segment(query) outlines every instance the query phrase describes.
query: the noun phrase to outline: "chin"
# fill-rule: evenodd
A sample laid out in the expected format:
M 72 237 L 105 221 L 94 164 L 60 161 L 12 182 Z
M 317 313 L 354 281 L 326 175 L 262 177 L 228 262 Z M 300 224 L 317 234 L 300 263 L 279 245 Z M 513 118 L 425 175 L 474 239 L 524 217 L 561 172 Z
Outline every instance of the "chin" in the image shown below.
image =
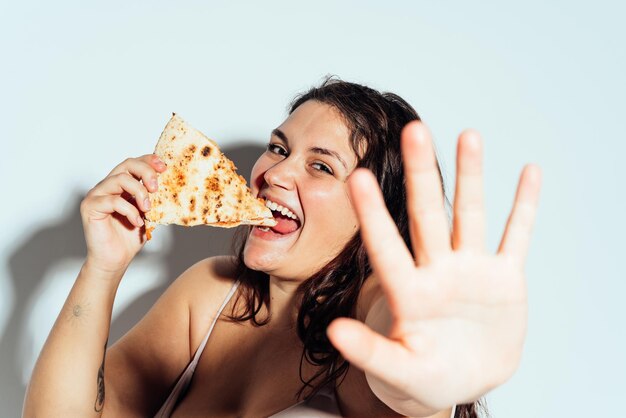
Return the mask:
M 249 268 L 253 270 L 262 272 L 277 278 L 290 281 L 302 281 L 308 279 L 313 272 L 308 265 L 301 263 L 295 262 L 293 258 L 283 252 L 268 251 L 253 247 L 246 247 L 244 250 L 244 264 Z
M 243 255 L 245 265 L 252 270 L 259 271 L 269 274 L 276 269 L 277 265 L 280 263 L 281 255 L 266 251 L 262 251 L 257 248 L 251 248 L 246 244 Z

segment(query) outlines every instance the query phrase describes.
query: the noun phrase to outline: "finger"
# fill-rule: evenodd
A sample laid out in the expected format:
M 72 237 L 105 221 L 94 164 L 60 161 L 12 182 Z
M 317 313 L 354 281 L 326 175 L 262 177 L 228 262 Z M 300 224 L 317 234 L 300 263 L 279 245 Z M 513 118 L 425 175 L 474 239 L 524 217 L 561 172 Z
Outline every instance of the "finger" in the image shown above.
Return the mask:
M 350 177 L 349 182 L 349 188 L 351 196 L 359 222 L 362 236 L 372 268 L 380 279 L 383 290 L 387 295 L 392 306 L 397 307 L 400 297 L 405 295 L 406 283 L 409 273 L 415 269 L 413 258 L 387 209 L 380 189 L 374 176 L 368 169 L 356 169 Z
M 120 173 L 106 178 L 95 187 L 90 193 L 95 196 L 114 195 L 121 195 L 125 192 L 134 197 L 141 209 L 145 212 L 149 211 L 151 207 L 150 201 L 147 189 L 137 180 L 128 173 Z
M 514 260 L 522 270 L 527 254 L 533 225 L 535 220 L 538 204 L 541 185 L 541 168 L 535 165 L 530 164 L 525 166 L 520 177 L 513 208 L 507 222 L 504 234 L 499 247 L 498 253 L 506 256 Z
M 417 256 L 418 264 L 425 264 L 437 256 L 450 251 L 450 236 L 448 220 L 444 207 L 444 200 L 442 182 L 438 169 L 430 133 L 421 122 L 416 121 L 409 123 L 402 131 L 402 151 L 407 187 L 407 207 L 410 220 L 411 237 L 414 249 Z
M 410 364 L 414 361 L 407 350 L 397 342 L 390 340 L 375 332 L 359 321 L 346 318 L 338 318 L 327 327 L 327 335 L 333 345 L 347 361 L 356 366 L 371 376 L 395 387 L 402 388 L 407 386 L 411 374 L 405 365 Z
M 166 164 L 154 154 L 149 154 L 138 158 L 129 158 L 117 166 L 110 172 L 108 176 L 111 176 L 123 173 L 127 173 L 144 183 L 149 191 L 156 192 L 158 187 L 158 174 L 166 170 Z
M 482 157 L 482 140 L 477 131 L 467 130 L 460 135 L 457 150 L 457 167 L 456 186 L 454 202 L 453 217 L 452 245 L 454 250 L 470 250 L 479 252 L 484 250 L 485 232 Z
M 113 169 L 111 173 L 115 174 L 117 173 L 126 171 L 128 166 L 133 164 L 136 162 L 141 162 L 147 164 L 152 167 L 155 171 L 161 172 L 165 171 L 167 167 L 164 161 L 159 158 L 156 154 L 146 154 L 140 157 L 132 158 L 128 158 Z
M 94 196 L 86 200 L 87 204 L 86 206 L 88 218 L 94 220 L 100 220 L 116 213 L 127 218 L 130 223 L 138 227 L 144 226 L 144 222 L 137 208 L 132 204 L 120 196 L 103 195 L 101 196 Z

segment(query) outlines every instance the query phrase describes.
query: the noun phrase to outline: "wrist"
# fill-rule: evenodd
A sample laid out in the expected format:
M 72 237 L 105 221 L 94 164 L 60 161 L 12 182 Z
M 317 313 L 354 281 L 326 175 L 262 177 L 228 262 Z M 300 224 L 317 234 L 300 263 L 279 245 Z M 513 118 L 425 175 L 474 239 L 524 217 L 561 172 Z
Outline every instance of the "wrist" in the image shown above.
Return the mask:
M 99 264 L 97 261 L 87 257 L 81 268 L 80 275 L 94 280 L 112 283 L 119 284 L 128 267 L 128 266 L 117 268 L 106 267 Z

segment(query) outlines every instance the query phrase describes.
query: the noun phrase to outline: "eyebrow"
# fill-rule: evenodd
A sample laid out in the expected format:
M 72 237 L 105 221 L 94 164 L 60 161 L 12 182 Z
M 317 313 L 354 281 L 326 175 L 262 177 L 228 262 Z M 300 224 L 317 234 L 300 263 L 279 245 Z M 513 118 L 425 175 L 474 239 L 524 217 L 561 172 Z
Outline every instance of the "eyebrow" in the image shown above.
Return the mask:
M 348 169 L 347 163 L 344 160 L 336 151 L 325 148 L 319 147 L 312 147 L 308 150 L 317 154 L 326 155 L 334 157 L 343 165 L 346 170 Z M 284 132 L 283 132 L 277 128 L 272 131 L 272 135 L 276 136 L 282 140 L 286 143 L 290 143 L 288 139 Z

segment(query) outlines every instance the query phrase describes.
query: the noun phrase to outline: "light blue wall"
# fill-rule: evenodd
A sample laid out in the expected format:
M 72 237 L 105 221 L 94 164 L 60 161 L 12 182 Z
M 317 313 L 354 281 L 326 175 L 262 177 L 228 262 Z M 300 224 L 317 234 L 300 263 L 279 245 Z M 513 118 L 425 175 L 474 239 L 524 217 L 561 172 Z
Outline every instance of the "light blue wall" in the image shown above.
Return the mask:
M 496 249 L 512 200 L 517 179 L 524 162 L 536 162 L 544 168 L 544 184 L 541 206 L 527 266 L 530 295 L 530 323 L 524 359 L 515 377 L 487 397 L 493 417 L 562 417 L 617 416 L 626 386 L 625 278 L 624 174 L 617 166 L 626 154 L 625 116 L 626 32 L 624 2 L 527 1 L 523 2 L 393 1 L 316 1 L 310 6 L 296 6 L 294 2 L 206 2 L 110 1 L 88 6 L 83 1 L 0 2 L 0 118 L 2 191 L 0 249 L 0 333 L 4 333 L 0 356 L 0 404 L 7 417 L 20 414 L 22 390 L 35 358 L 81 262 L 81 240 L 75 214 L 78 195 L 93 186 L 121 159 L 150 152 L 172 110 L 228 148 L 246 142 L 261 144 L 285 115 L 286 105 L 295 93 L 316 83 L 328 73 L 398 93 L 414 105 L 433 130 L 447 179 L 454 179 L 455 136 L 466 127 L 478 128 L 486 139 L 485 183 L 491 248 Z M 165 232 L 132 268 L 120 292 L 116 314 L 142 294 L 167 283 L 160 254 L 172 243 Z M 26 272 L 39 272 L 37 277 L 20 277 Z

